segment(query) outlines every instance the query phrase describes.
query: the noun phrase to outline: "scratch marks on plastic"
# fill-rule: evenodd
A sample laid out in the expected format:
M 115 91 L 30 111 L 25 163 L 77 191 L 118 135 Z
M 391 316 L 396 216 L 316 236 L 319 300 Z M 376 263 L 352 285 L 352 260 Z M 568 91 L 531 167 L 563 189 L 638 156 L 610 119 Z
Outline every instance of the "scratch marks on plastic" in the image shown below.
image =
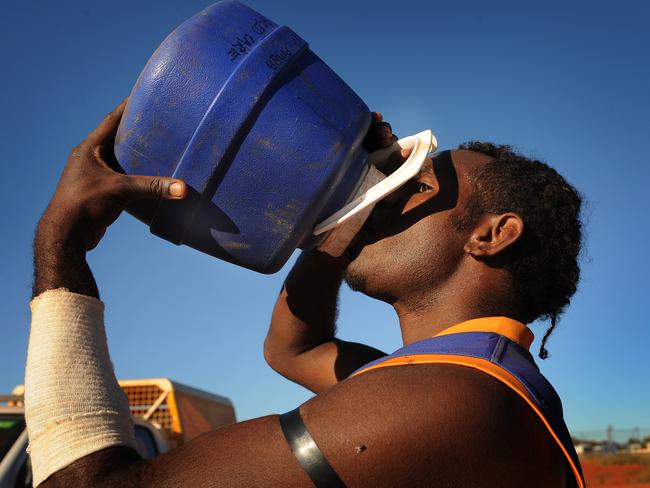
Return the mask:
M 292 198 L 284 207 L 276 208 L 271 204 L 268 205 L 264 215 L 272 225 L 271 231 L 283 234 L 291 233 L 296 223 L 297 217 L 302 209 L 301 202 Z

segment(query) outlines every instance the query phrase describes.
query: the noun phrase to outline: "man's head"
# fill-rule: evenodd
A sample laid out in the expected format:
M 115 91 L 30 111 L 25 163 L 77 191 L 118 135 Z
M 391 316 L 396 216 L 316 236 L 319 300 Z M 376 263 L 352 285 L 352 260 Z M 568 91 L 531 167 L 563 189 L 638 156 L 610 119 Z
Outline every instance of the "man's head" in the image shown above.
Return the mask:
M 446 300 L 448 294 L 462 290 L 478 297 L 486 313 L 516 314 L 521 321 L 530 322 L 538 318 L 551 318 L 552 325 L 570 302 L 579 278 L 578 256 L 581 244 L 580 195 L 563 177 L 544 163 L 518 155 L 510 147 L 478 142 L 462 144 L 457 150 L 443 152 L 435 156 L 423 173 L 376 208 L 360 237 L 347 272 L 347 280 L 352 288 L 390 303 L 413 298 L 421 304 Z

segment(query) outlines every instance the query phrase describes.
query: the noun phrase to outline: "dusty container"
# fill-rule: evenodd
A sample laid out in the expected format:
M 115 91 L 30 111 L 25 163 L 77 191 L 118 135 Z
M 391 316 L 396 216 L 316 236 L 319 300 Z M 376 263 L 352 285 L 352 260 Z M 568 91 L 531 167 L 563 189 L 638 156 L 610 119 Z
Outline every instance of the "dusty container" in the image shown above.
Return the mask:
M 363 101 L 322 61 L 309 49 L 308 44 L 289 28 L 279 25 L 236 1 L 223 1 L 209 7 L 173 30 L 151 57 L 134 87 L 117 134 L 114 152 L 125 173 L 171 176 L 187 181 L 191 191 L 184 202 L 163 201 L 140 205 L 131 212 L 151 227 L 151 232 L 173 243 L 184 244 L 216 257 L 266 274 L 278 271 L 297 247 L 310 247 L 317 241 L 312 232 L 315 225 L 342 207 L 349 201 L 368 170 L 366 153 L 360 144 L 370 125 L 371 115 Z

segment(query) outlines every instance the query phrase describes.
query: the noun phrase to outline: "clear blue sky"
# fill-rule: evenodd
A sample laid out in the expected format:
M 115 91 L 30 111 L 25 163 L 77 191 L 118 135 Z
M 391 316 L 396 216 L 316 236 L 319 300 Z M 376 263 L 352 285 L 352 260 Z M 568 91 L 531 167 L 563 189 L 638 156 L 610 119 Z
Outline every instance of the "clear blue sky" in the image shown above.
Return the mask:
M 488 2 L 403 0 L 399 2 L 337 0 L 326 2 L 251 0 L 247 4 L 276 21 L 291 27 L 376 110 L 382 112 L 398 134 L 405 135 L 431 127 L 443 149 L 471 138 L 512 144 L 527 153 L 547 160 L 584 193 L 587 201 L 586 249 L 582 260 L 583 276 L 578 293 L 549 344 L 552 356 L 540 366 L 563 398 L 568 426 L 574 431 L 604 429 L 609 422 L 618 427 L 650 427 L 650 335 L 646 313 L 650 267 L 647 254 L 650 166 L 648 153 L 650 65 L 649 3 L 641 1 L 605 2 Z M 22 382 L 29 321 L 28 306 L 31 282 L 31 242 L 34 226 L 48 201 L 68 153 L 110 108 L 127 95 L 150 54 L 173 27 L 209 4 L 201 1 L 121 1 L 49 2 L 27 0 L 5 4 L 0 22 L 0 114 L 0 157 L 3 179 L 0 199 L 3 227 L 0 252 L 4 262 L 0 274 L 0 392 Z M 119 378 L 163 376 L 232 397 L 240 419 L 290 410 L 310 394 L 273 373 L 262 360 L 262 344 L 274 299 L 288 268 L 273 276 L 259 275 L 154 237 L 144 226 L 126 214 L 111 228 L 99 248 L 88 257 L 107 305 L 108 334 L 113 359 Z M 390 352 L 400 346 L 396 320 L 390 307 L 346 290 L 341 294 L 340 337 L 366 342 Z M 546 325 L 533 327 L 540 338 Z

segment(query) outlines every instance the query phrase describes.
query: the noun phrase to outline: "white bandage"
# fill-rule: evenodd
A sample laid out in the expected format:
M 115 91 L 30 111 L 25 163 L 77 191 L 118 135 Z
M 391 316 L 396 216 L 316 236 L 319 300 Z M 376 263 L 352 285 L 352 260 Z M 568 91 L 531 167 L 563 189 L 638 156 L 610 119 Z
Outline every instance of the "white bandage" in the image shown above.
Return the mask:
M 32 317 L 25 378 L 25 415 L 30 445 L 34 485 L 36 486 L 53 474 L 88 454 L 116 445 L 124 445 L 136 448 L 134 429 L 127 398 L 117 383 L 109 356 L 103 320 L 103 303 L 94 298 L 59 289 L 45 292 L 31 302 Z
M 322 243 L 316 247 L 317 249 L 330 255 L 336 257 L 340 256 L 345 250 L 362 227 L 374 208 L 374 204 L 359 212 L 342 224 L 334 228 L 326 234 L 326 237 Z M 387 177 L 372 165 L 370 165 L 369 170 L 364 179 L 357 190 L 353 199 L 361 195 Z

